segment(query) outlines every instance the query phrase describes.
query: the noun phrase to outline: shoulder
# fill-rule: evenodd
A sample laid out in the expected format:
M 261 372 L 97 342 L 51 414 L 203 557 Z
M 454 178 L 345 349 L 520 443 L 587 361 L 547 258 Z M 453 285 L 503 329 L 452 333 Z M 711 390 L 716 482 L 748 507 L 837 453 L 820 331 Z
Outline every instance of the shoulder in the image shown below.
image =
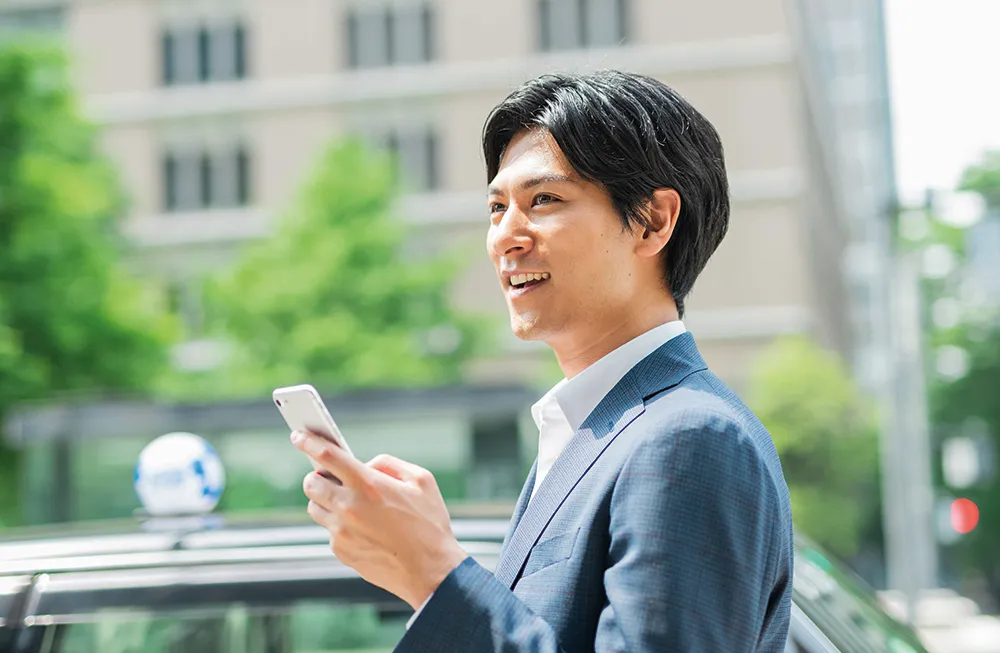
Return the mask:
M 716 468 L 721 464 L 739 457 L 744 465 L 751 465 L 761 457 L 754 443 L 751 431 L 739 416 L 719 402 L 695 396 L 692 402 L 683 397 L 669 405 L 656 404 L 647 410 L 634 438 L 626 465 L 668 464 L 670 468 Z
M 671 477 L 692 477 L 721 486 L 731 486 L 738 478 L 746 491 L 752 484 L 758 491 L 784 502 L 787 495 L 787 488 L 774 445 L 769 434 L 753 413 L 727 388 L 709 373 L 648 401 L 644 412 L 634 425 L 634 431 L 627 436 L 627 451 L 622 469 L 623 475 L 636 474 L 647 479 L 654 469 Z
M 641 420 L 637 446 L 647 446 L 651 443 L 674 446 L 733 446 L 750 440 L 759 423 L 755 423 L 734 404 L 707 387 L 701 387 L 701 381 L 695 381 L 676 388 L 666 393 L 648 399 Z

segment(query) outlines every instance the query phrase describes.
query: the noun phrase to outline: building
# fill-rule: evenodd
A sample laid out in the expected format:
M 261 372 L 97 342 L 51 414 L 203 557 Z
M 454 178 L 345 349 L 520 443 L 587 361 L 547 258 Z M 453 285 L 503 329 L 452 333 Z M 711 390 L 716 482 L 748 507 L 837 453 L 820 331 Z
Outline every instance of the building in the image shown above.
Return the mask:
M 710 365 L 728 382 L 745 392 L 753 359 L 776 336 L 807 333 L 854 360 L 860 378 L 874 384 L 880 347 L 879 243 L 894 193 L 880 3 L 863 0 L 704 0 L 683 5 L 652 0 L 213 0 L 0 0 L 0 39 L 13 32 L 38 31 L 61 34 L 73 52 L 86 112 L 102 127 L 103 147 L 117 164 L 133 202 L 125 225 L 141 271 L 159 281 L 187 322 L 189 341 L 177 350 L 179 365 L 210 366 L 220 348 L 200 336 L 200 286 L 205 276 L 230 264 L 242 244 L 268 234 L 327 141 L 343 134 L 360 135 L 397 153 L 408 190 L 399 207 L 418 248 L 458 241 L 481 253 L 488 224 L 480 134 L 486 115 L 515 85 L 542 72 L 618 68 L 654 75 L 679 90 L 714 122 L 726 147 L 733 203 L 730 233 L 693 290 L 686 319 Z M 336 411 L 352 441 L 404 455 L 408 448 L 386 424 L 441 436 L 437 447 L 412 449 L 413 460 L 449 477 L 453 496 L 511 498 L 520 482 L 515 459 L 531 464 L 534 432 L 526 411 L 533 391 L 517 391 L 503 415 L 418 415 L 401 412 L 386 423 L 345 405 Z M 129 432 L 74 444 L 47 425 L 22 432 L 13 444 L 27 446 L 26 481 L 37 502 L 48 496 L 36 481 L 71 470 L 83 487 L 99 468 L 108 488 L 75 495 L 68 482 L 59 486 L 72 500 L 54 518 L 132 506 L 125 478 L 107 479 L 113 468 L 128 472 L 140 447 L 162 424 L 132 410 Z M 261 428 L 170 419 L 162 428 L 195 428 L 217 440 L 227 462 L 246 473 L 241 492 L 260 492 L 259 504 L 296 500 L 300 459 L 281 461 L 281 425 L 260 420 Z M 510 338 L 494 357 L 476 362 L 469 376 L 482 385 L 536 383 L 552 365 L 544 347 Z M 455 303 L 503 319 L 507 312 L 485 252 L 455 281 Z M 496 478 L 475 471 L 499 457 L 510 463 Z
M 0 5 L 0 29 L 61 29 L 77 58 L 78 79 L 89 115 L 102 126 L 105 150 L 117 161 L 133 201 L 127 228 L 145 272 L 161 280 L 188 318 L 192 341 L 180 360 L 196 366 L 212 348 L 198 342 L 199 280 L 231 259 L 241 242 L 267 234 L 326 141 L 340 134 L 361 134 L 396 151 L 411 189 L 400 210 L 419 238 L 438 243 L 443 236 L 481 248 L 487 225 L 479 135 L 487 112 L 521 81 L 545 71 L 615 67 L 653 75 L 676 87 L 711 119 L 725 142 L 734 201 L 730 233 L 689 299 L 689 322 L 710 364 L 730 383 L 743 388 L 753 356 L 775 336 L 806 332 L 850 356 L 865 325 L 852 318 L 855 295 L 842 273 L 843 253 L 881 201 L 876 189 L 862 199 L 842 194 L 856 176 L 878 187 L 878 164 L 891 180 L 878 3 L 708 0 L 680 5 L 653 0 L 508 0 L 502 4 L 468 0 L 4 0 Z M 501 355 L 475 366 L 473 377 L 482 380 L 535 379 L 544 349 L 510 339 Z M 484 255 L 456 282 L 455 301 L 462 305 L 503 315 L 505 311 L 490 265 Z

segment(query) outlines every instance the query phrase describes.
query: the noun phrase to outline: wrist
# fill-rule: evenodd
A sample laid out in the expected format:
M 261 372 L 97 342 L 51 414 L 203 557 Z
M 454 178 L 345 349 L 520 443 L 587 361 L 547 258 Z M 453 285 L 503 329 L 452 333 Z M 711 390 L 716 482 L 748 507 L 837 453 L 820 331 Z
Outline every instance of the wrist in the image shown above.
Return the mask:
M 435 557 L 433 562 L 415 585 L 410 597 L 407 601 L 414 610 L 420 609 L 441 584 L 468 556 L 468 555 L 455 540 L 452 545 Z

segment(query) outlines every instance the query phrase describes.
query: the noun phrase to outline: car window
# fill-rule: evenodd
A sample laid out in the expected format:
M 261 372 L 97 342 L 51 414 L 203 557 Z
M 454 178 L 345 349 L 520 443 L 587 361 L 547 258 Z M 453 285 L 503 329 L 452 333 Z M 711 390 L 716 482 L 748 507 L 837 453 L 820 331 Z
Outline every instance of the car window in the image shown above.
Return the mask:
M 832 561 L 819 550 L 808 546 L 799 546 L 796 555 L 794 573 L 794 601 L 839 650 L 860 653 L 926 653 L 916 636 L 908 628 L 889 617 L 878 605 L 872 592 L 850 573 Z
M 308 601 L 271 609 L 249 608 L 238 603 L 207 610 L 160 613 L 121 610 L 100 612 L 80 622 L 55 626 L 53 635 L 45 637 L 40 653 L 389 653 L 404 633 L 407 614 L 400 612 L 386 614 L 369 605 L 349 605 L 320 601 Z

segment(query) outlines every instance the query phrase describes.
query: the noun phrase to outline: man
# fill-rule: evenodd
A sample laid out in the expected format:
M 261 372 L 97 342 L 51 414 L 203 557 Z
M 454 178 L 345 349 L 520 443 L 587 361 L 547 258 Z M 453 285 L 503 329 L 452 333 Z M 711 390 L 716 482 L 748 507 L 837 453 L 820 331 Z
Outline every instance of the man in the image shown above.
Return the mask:
M 729 201 L 722 145 L 711 123 L 668 87 L 647 77 L 610 72 L 584 76 L 547 75 L 521 86 L 491 113 L 484 131 L 490 222 L 487 246 L 508 305 L 512 329 L 519 338 L 545 341 L 553 350 L 566 377 L 532 408 L 540 431 L 538 459 L 523 487 L 494 577 L 465 554 L 450 531 L 448 515 L 434 479 L 425 469 L 385 455 L 364 465 L 310 434 L 292 434 L 295 444 L 343 482 L 340 486 L 313 472 L 304 481 L 311 516 L 330 531 L 333 552 L 365 578 L 406 600 L 418 612 L 396 650 L 447 652 L 778 652 L 783 650 L 789 621 L 793 547 L 788 492 L 771 438 L 752 412 L 707 369 L 681 319 L 686 295 L 728 229 Z

